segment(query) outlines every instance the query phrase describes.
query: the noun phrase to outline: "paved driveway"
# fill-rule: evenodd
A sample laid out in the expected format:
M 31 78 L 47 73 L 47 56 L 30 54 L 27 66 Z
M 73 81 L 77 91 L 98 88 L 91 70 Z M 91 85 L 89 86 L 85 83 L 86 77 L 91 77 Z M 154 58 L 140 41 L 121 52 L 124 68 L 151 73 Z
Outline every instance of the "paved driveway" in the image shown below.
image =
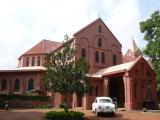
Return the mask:
M 104 116 L 100 117 L 96 117 L 95 114 L 91 113 L 92 112 L 88 110 L 84 110 L 86 111 L 82 111 L 85 113 L 88 120 L 160 120 L 160 113 L 143 112 L 139 111 L 125 112 L 127 111 L 117 111 L 116 115 L 114 116 L 116 117 Z M 43 120 L 43 117 L 46 112 L 50 111 L 51 110 L 34 109 L 29 109 L 31 110 L 27 109 L 29 110 L 11 110 L 7 111 L 3 110 L 0 110 L 0 120 Z

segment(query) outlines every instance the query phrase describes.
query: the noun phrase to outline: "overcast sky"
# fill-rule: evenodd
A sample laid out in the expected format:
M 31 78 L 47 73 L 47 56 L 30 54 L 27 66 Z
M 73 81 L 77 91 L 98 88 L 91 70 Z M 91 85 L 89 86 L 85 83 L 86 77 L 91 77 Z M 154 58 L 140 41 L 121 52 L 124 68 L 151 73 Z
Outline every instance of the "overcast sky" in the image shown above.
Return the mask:
M 57 41 L 63 41 L 64 34 L 67 34 L 71 37 L 76 32 L 85 26 L 99 17 L 101 17 L 105 23 L 113 33 L 122 45 L 122 50 L 123 54 L 126 52 L 133 36 L 139 48 L 145 48 L 145 41 L 143 40 L 143 36 L 140 32 L 139 27 L 139 22 L 149 17 L 151 13 L 155 10 L 160 10 L 160 0 L 0 0 L 0 69 L 5 68 L 16 68 L 18 61 L 18 57 L 43 39 L 47 39 Z

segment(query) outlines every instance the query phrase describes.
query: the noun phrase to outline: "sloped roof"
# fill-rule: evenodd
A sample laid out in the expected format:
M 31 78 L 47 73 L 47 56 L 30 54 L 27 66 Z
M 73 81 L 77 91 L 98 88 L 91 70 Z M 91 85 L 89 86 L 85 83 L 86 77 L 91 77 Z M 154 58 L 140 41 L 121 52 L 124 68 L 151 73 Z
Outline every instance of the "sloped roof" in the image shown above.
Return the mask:
M 37 54 L 47 53 L 51 51 L 56 49 L 62 45 L 62 43 L 48 40 L 46 40 L 45 39 L 41 41 L 26 52 L 22 55 L 26 55 Z
M 48 40 L 43 39 L 45 40 L 43 40 L 29 50 L 24 54 L 32 54 L 43 53 L 47 53 L 51 51 L 56 49 L 62 45 L 62 43 Z
M 84 27 L 78 31 L 73 34 L 75 35 L 83 31 L 88 28 L 88 27 L 92 25 L 98 21 L 101 20 L 103 22 L 101 19 L 102 18 L 98 18 L 92 22 Z
M 101 78 L 102 76 L 111 74 L 115 73 L 119 73 L 128 71 L 142 58 L 144 57 L 141 56 L 139 57 L 134 61 L 122 64 L 116 65 L 117 66 L 113 66 L 106 68 L 102 69 L 92 75 L 92 77 Z
M 114 71 L 114 73 L 117 72 L 123 72 L 128 70 L 135 62 L 136 61 L 131 61 L 133 62 L 130 62 L 118 65 L 106 68 L 100 70 L 92 75 L 92 77 L 101 77 L 105 74 L 113 73 Z

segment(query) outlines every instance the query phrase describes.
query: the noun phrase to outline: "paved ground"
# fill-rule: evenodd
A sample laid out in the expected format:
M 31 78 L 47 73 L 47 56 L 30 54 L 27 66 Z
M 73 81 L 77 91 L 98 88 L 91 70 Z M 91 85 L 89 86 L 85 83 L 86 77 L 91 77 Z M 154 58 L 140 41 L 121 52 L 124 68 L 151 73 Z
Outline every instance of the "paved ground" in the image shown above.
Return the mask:
M 82 111 L 85 113 L 88 120 L 160 120 L 160 112 L 158 113 L 147 112 L 135 111 L 130 112 L 122 111 L 117 111 L 116 115 L 114 116 L 116 117 L 112 117 L 107 115 L 108 116 L 104 115 L 106 116 L 96 117 L 92 112 L 88 110 L 84 110 L 86 111 Z M 7 111 L 3 110 L 0 110 L 0 120 L 43 120 L 43 117 L 46 112 L 50 111 L 51 110 L 34 109 L 29 110 L 29 109 L 27 110 L 11 110 Z

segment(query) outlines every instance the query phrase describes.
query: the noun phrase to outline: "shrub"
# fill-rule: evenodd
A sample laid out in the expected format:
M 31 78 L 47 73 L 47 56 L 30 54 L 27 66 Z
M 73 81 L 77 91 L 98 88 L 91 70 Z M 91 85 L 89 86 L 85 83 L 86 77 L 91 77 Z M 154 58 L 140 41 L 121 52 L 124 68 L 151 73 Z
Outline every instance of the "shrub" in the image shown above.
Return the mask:
M 66 113 L 62 111 L 51 111 L 47 113 L 46 112 L 45 119 L 48 120 L 84 120 L 84 113 L 80 112 L 77 112 L 71 111 L 67 113 Z

